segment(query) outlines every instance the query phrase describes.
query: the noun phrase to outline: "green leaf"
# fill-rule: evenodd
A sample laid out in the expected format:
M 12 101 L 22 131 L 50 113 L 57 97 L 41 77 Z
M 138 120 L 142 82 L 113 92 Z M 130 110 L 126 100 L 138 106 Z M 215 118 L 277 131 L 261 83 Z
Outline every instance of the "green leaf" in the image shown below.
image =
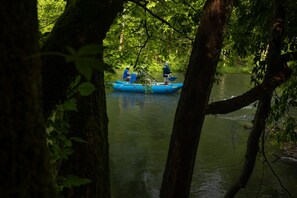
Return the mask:
M 81 96 L 87 96 L 94 92 L 96 89 L 95 87 L 92 83 L 86 82 L 84 83 L 83 83 L 78 86 L 78 90 Z
M 99 55 L 101 51 L 100 46 L 98 45 L 92 44 L 90 45 L 86 45 L 79 49 L 78 53 L 77 51 L 77 56 L 99 56 Z
M 62 185 L 62 186 L 70 188 L 70 187 L 75 186 L 79 186 L 87 184 L 93 181 L 87 178 L 83 178 L 73 175 L 67 175 L 67 177 L 65 177 L 65 179 Z
M 92 67 L 85 63 L 84 59 L 79 59 L 75 61 L 75 64 L 76 68 L 81 75 L 86 78 L 87 81 L 90 81 L 91 80 L 92 72 L 93 72 Z
M 76 50 L 75 52 L 74 48 L 68 46 L 67 49 L 67 50 L 71 55 L 76 56 Z
M 70 99 L 65 101 L 63 105 L 64 109 L 70 111 L 77 111 L 77 103 L 76 99 L 72 98 Z
M 75 62 L 75 56 L 71 56 L 67 55 L 65 57 L 66 62 Z
M 81 76 L 78 75 L 75 80 L 71 85 L 72 89 L 73 88 L 78 85 L 81 79 Z
M 99 59 L 99 57 L 102 52 L 102 46 L 91 44 L 92 45 L 88 45 L 84 46 L 77 51 L 79 52 L 76 52 L 73 48 L 69 47 L 67 49 L 71 55 L 72 56 L 66 56 L 66 61 L 69 62 L 74 62 L 75 66 L 79 73 L 89 81 L 91 80 L 91 78 L 93 70 L 99 70 L 100 67 L 103 63 L 103 61 Z

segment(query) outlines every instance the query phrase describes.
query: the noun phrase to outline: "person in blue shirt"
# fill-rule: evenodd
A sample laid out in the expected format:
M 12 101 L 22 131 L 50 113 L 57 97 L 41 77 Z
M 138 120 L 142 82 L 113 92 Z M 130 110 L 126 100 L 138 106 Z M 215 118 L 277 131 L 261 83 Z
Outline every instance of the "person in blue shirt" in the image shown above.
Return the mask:
M 128 81 L 130 81 L 130 76 L 131 78 L 130 72 L 129 74 L 130 67 L 126 67 L 125 71 L 124 69 L 123 77 L 122 75 L 123 80 Z
M 169 63 L 166 61 L 163 67 L 163 71 L 164 83 L 166 85 L 168 85 L 169 81 L 169 79 L 168 78 L 171 73 L 169 66 Z

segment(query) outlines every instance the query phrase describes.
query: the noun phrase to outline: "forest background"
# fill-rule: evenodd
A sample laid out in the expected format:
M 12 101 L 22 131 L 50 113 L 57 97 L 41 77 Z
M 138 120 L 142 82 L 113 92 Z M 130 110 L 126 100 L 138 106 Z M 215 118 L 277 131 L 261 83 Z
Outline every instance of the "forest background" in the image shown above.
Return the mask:
M 197 25 L 205 1 L 198 1 L 194 3 L 186 3 L 181 6 L 175 2 L 169 2 L 164 3 L 160 2 L 150 2 L 145 9 L 138 4 L 132 2 L 125 4 L 124 10 L 118 17 L 108 32 L 104 42 L 106 49 L 104 58 L 106 62 L 112 65 L 114 69 L 123 69 L 127 66 L 144 67 L 150 71 L 155 72 L 160 72 L 165 61 L 169 61 L 172 70 L 185 72 L 191 51 L 191 43 L 193 42 Z M 225 39 L 224 47 L 219 64 L 218 69 L 219 73 L 252 73 L 253 65 L 253 56 L 248 53 L 244 46 L 250 38 L 252 33 L 247 31 L 243 32 L 238 36 L 237 31 L 234 27 L 232 31 Z M 41 40 L 45 40 L 47 35 L 49 34 L 59 16 L 63 13 L 66 3 L 64 0 L 38 0 L 38 7 L 39 29 L 42 36 Z M 243 42 L 242 46 L 234 46 L 237 38 Z M 237 26 L 237 19 L 234 15 L 232 26 Z M 150 10 L 154 10 L 153 14 Z

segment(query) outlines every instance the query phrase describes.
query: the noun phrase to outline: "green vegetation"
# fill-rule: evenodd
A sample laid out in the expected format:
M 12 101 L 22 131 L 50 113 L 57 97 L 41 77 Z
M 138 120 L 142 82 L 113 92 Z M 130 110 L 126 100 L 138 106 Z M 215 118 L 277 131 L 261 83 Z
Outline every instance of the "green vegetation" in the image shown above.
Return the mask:
M 52 29 L 59 16 L 61 15 L 64 10 L 66 3 L 66 1 L 64 0 L 38 0 L 38 14 L 39 26 L 39 30 L 42 35 L 47 35 Z

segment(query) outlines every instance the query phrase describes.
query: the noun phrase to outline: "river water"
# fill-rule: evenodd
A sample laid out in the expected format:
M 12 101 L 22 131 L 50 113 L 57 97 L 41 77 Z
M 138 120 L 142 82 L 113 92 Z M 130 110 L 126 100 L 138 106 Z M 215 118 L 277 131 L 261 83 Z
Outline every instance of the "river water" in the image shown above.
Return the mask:
M 111 190 L 113 198 L 159 198 L 159 192 L 166 160 L 175 111 L 180 96 L 180 92 L 170 95 L 150 95 L 114 92 L 108 88 L 107 93 L 107 103 L 109 122 L 110 159 L 111 177 Z M 238 177 L 244 163 L 244 157 L 249 129 L 255 110 L 255 106 L 251 105 L 236 112 L 217 116 L 206 116 L 200 140 L 192 182 L 190 197 L 206 197 L 223 197 L 227 189 Z M 281 186 L 279 180 L 289 191 L 293 197 L 297 197 L 297 162 L 277 160 L 273 154 L 284 155 L 270 144 L 266 144 L 265 151 L 268 160 L 279 179 L 273 175 L 267 164 L 263 163 L 263 158 L 258 156 L 257 165 L 247 187 L 239 192 L 237 197 L 290 197 Z M 223 76 L 220 83 L 214 85 L 210 100 L 213 101 L 225 99 L 238 95 L 251 88 L 249 75 L 235 74 L 231 74 Z M 184 77 L 180 76 L 177 81 Z

